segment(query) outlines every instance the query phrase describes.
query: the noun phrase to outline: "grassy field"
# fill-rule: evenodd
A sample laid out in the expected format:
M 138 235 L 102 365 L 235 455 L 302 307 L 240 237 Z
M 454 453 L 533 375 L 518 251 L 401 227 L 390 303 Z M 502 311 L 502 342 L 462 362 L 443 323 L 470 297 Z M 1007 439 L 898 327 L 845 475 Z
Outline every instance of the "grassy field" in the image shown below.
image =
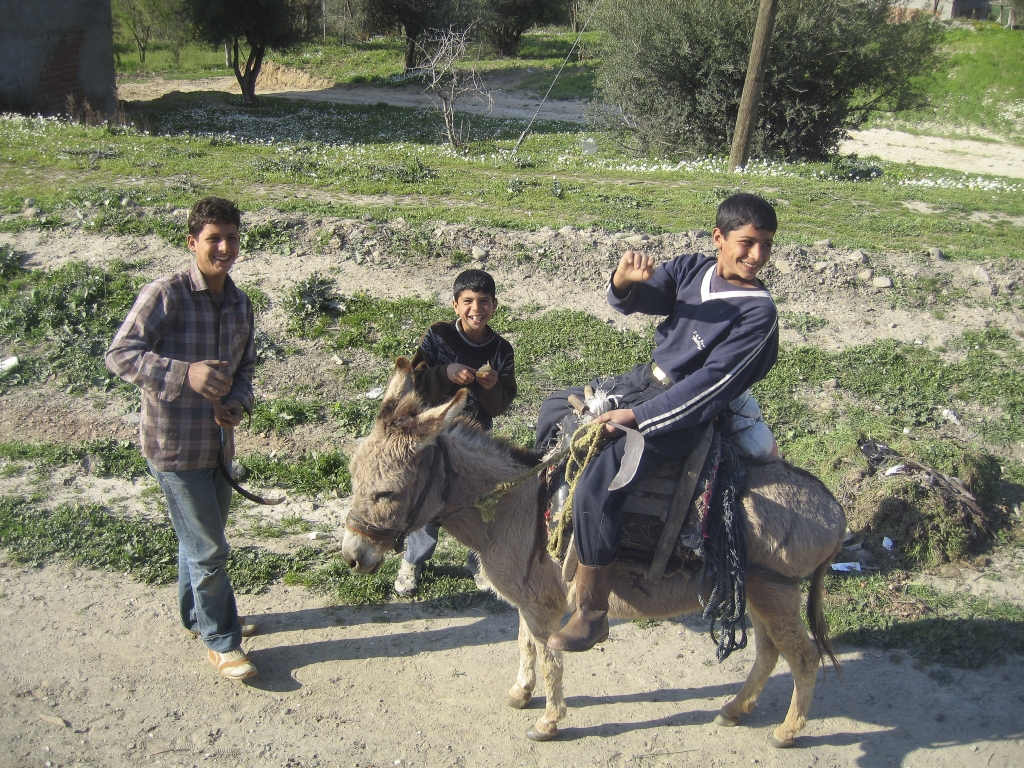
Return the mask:
M 917 133 L 962 136 L 985 140 L 998 137 L 1024 145 L 1024 53 L 1024 31 L 1005 29 L 989 21 L 949 26 L 942 50 L 946 60 L 940 71 L 922 76 L 930 104 L 919 110 L 873 117 L 866 127 L 892 127 Z M 268 59 L 341 84 L 369 83 L 378 85 L 401 84 L 409 81 L 403 73 L 404 40 L 397 37 L 382 37 L 345 45 L 330 42 L 309 44 L 290 52 L 271 52 Z M 472 63 L 482 72 L 503 77 L 502 86 L 538 95 L 545 93 L 577 36 L 567 30 L 553 29 L 526 33 L 517 59 L 499 59 L 482 44 L 475 49 Z M 170 78 L 193 78 L 232 74 L 224 65 L 222 50 L 192 44 L 183 49 L 180 65 L 175 66 L 170 51 L 158 43 L 151 46 L 143 67 L 134 48 L 122 44 L 118 52 L 118 75 L 134 77 L 155 74 Z M 600 62 L 601 33 L 588 31 L 550 94 L 555 99 L 594 98 L 595 71 Z
M 996 135 L 1018 144 L 1024 144 L 1024 68 L 1020 65 L 1024 57 L 1024 30 L 1005 29 L 994 23 L 979 23 L 948 29 L 942 51 L 946 57 L 945 68 L 926 78 L 930 104 L 921 110 L 875 119 L 873 125 L 887 125 L 921 133 L 948 132 L 984 139 Z
M 829 164 L 753 164 L 741 178 L 727 173 L 721 158 L 675 163 L 633 160 L 600 136 L 597 156 L 583 156 L 579 145 L 584 133 L 542 124 L 516 155 L 509 153 L 522 125 L 519 121 L 481 118 L 474 121 L 476 141 L 458 152 L 439 142 L 439 124 L 413 111 L 383 106 L 352 107 L 326 104 L 304 104 L 268 99 L 258 107 L 242 107 L 234 96 L 179 94 L 154 102 L 136 117 L 149 131 L 82 127 L 54 120 L 0 119 L 0 213 L 17 214 L 31 197 L 47 220 L 16 218 L 0 222 L 0 230 L 12 231 L 29 226 L 80 226 L 117 233 L 174 231 L 165 219 L 109 204 L 125 198 L 151 208 L 188 206 L 198 193 L 234 196 L 247 209 L 270 207 L 319 215 L 353 216 L 368 213 L 385 220 L 401 216 L 414 223 L 441 220 L 534 230 L 544 226 L 602 226 L 613 230 L 676 231 L 709 226 L 718 202 L 736 189 L 759 192 L 778 204 L 784 224 L 780 239 L 808 244 L 828 236 L 838 247 L 918 251 L 937 245 L 955 258 L 986 259 L 1024 252 L 1024 232 L 1007 219 L 1024 215 L 1024 183 L 964 174 L 842 160 Z M 997 218 L 986 222 L 970 218 L 979 210 Z
M 158 41 L 148 46 L 145 64 L 141 63 L 136 46 L 123 43 L 115 43 L 115 65 L 118 77 L 144 77 L 156 75 L 172 79 L 192 79 L 232 75 L 233 71 L 225 65 L 223 48 L 192 44 L 182 47 L 180 54 L 180 61 L 176 64 L 171 50 L 164 44 Z
M 298 69 L 340 85 L 350 84 L 399 85 L 409 82 L 404 72 L 404 37 L 376 37 L 366 41 L 342 44 L 331 41 L 312 43 L 288 52 L 271 51 L 266 60 Z M 562 30 L 547 30 L 524 34 L 517 58 L 499 58 L 483 44 L 476 44 L 468 64 L 488 75 L 500 75 L 508 87 L 536 94 L 546 92 L 557 70 L 569 54 L 577 34 Z M 223 49 L 194 44 L 182 49 L 180 64 L 175 65 L 171 51 L 158 43 L 148 48 L 146 63 L 141 64 L 136 49 L 123 45 L 118 48 L 117 71 L 119 76 L 132 78 L 156 75 L 172 79 L 190 79 L 233 74 L 232 70 L 224 65 Z M 600 34 L 589 32 L 584 35 L 579 53 L 574 52 L 551 94 L 554 99 L 590 98 L 593 94 L 593 71 L 598 61 L 595 57 Z
M 710 227 L 717 202 L 738 189 L 759 192 L 777 204 L 783 226 L 778 241 L 808 244 L 827 237 L 838 247 L 904 253 L 909 261 L 935 245 L 957 260 L 993 260 L 1024 255 L 1024 184 L 1005 179 L 841 159 L 829 164 L 754 164 L 742 177 L 727 173 L 720 158 L 671 163 L 628 157 L 600 134 L 598 155 L 583 156 L 579 139 L 592 134 L 564 125 L 540 124 L 517 155 L 510 152 L 522 122 L 477 117 L 473 142 L 457 152 L 441 142 L 437 116 L 385 106 L 351 107 L 264 99 L 256 108 L 224 95 L 176 94 L 141 107 L 129 116 L 137 127 L 85 127 L 55 120 L 0 117 L 0 232 L 92 232 L 124 237 L 151 234 L 181 244 L 180 214 L 202 194 L 221 194 L 239 200 L 243 209 L 360 218 L 369 213 L 376 224 L 403 217 L 408 225 L 393 246 L 413 265 L 430 263 L 432 231 L 438 220 L 526 230 L 568 225 L 650 233 Z M 869 437 L 966 481 L 982 501 L 1008 509 L 1024 500 L 1024 469 L 1007 448 L 1024 440 L 1024 343 L 1019 333 L 995 327 L 957 334 L 938 350 L 882 339 L 830 353 L 807 345 L 784 345 L 777 367 L 756 391 L 787 457 L 815 472 L 843 499 L 855 530 L 899 532 L 902 553 L 882 562 L 886 576 L 830 582 L 830 618 L 845 641 L 908 649 L 922 659 L 970 667 L 997 657 L 997 638 L 1011 637 L 1007 650 L 1020 651 L 1022 615 L 1010 606 L 906 588 L 906 572 L 1014 544 L 1021 526 L 1000 518 L 980 543 L 954 513 L 901 478 L 876 477 L 857 445 Z M 132 392 L 106 372 L 99 356 L 141 284 L 140 264 L 115 263 L 100 267 L 77 263 L 48 271 L 22 269 L 17 252 L 0 246 L 0 341 L 18 347 L 22 363 L 0 379 L 0 391 L 46 386 L 80 397 Z M 394 355 L 411 353 L 422 330 L 449 311 L 437 301 L 355 294 L 333 309 L 315 279 L 295 286 L 246 286 L 259 313 L 275 307 L 289 316 L 288 337 L 266 340 L 286 361 L 300 338 L 332 353 L 357 352 L 369 361 L 344 383 L 346 397 L 335 400 L 301 389 L 259 404 L 250 428 L 254 434 L 291 435 L 303 424 L 330 424 L 343 434 L 359 437 L 369 429 L 376 405 L 353 397 L 380 381 Z M 543 392 L 648 359 L 651 335 L 617 330 L 587 313 L 565 309 L 502 308 L 493 322 L 515 344 L 521 396 L 497 431 L 527 444 Z M 89 505 L 50 505 L 42 498 L 0 498 L 0 544 L 21 563 L 61 557 L 163 583 L 173 576 L 173 537 L 166 526 L 114 516 Z M 353 577 L 339 560 L 309 547 L 281 554 L 257 545 L 238 549 L 231 567 L 237 586 L 255 591 L 275 579 L 309 586 L 345 603 L 389 600 L 396 560 L 372 579 Z M 33 473 L 42 488 L 54 470 L 97 456 L 102 474 L 144 482 L 145 468 L 130 442 L 93 441 L 71 444 L 1 443 L 4 476 Z M 243 457 L 259 487 L 278 486 L 307 497 L 351 489 L 346 454 L 333 450 L 288 455 L 255 452 Z M 381 83 L 394 74 L 395 41 L 383 40 L 281 60 L 339 82 L 359 71 Z M 450 541 L 428 574 L 424 598 L 457 607 L 478 599 L 472 582 L 459 567 L 465 551 Z M 570 44 L 566 35 L 529 36 L 520 61 L 484 60 L 491 69 L 511 68 L 540 86 Z M 893 304 L 941 312 L 972 300 L 966 293 L 934 281 L 898 277 Z M 245 251 L 291 250 L 296 233 L 265 222 L 245 231 Z M 976 427 L 978 440 L 966 446 L 944 437 L 942 412 L 955 404 Z M 253 527 L 253 537 L 268 542 L 302 529 L 302 519 Z M 829 321 L 782 307 L 785 326 L 811 334 Z M 822 408 L 817 383 L 834 379 L 836 395 Z M 1020 310 L 1020 292 L 1000 295 L 997 309 Z M 878 512 L 881 497 L 903 501 L 900 514 Z M 985 640 L 969 654 L 961 640 L 969 630 Z M 199 55 L 183 59 L 182 72 L 207 66 Z M 572 89 L 585 90 L 589 70 L 581 69 Z M 358 53 L 366 62 L 347 70 Z M 30 197 L 35 214 L 23 215 Z M 908 616 L 908 600 L 921 609 Z

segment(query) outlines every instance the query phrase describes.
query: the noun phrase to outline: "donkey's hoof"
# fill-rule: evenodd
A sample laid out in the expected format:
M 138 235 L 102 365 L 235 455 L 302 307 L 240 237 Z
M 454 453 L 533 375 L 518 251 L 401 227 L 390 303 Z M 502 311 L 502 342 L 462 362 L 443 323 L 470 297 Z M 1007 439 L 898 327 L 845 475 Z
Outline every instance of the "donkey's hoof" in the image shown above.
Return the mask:
M 527 693 L 524 698 L 517 698 L 510 695 L 507 700 L 508 706 L 514 709 L 524 709 L 529 706 L 532 700 L 532 694 Z
M 715 724 L 721 727 L 734 727 L 739 725 L 739 719 L 726 716 L 720 712 L 715 719 Z
M 795 739 L 791 738 L 783 740 L 778 739 L 774 734 L 769 736 L 769 742 L 774 748 L 781 749 L 790 748 L 795 745 Z
M 545 742 L 555 739 L 558 734 L 557 726 L 552 726 L 551 731 L 541 730 L 534 726 L 527 731 L 527 737 L 531 740 L 539 742 Z

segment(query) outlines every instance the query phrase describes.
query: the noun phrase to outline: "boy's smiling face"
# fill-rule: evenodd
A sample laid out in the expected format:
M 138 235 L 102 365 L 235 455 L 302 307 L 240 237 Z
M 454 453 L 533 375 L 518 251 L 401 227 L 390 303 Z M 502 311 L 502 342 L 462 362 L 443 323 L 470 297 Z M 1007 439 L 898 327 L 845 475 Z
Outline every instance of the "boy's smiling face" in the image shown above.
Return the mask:
M 497 305 L 496 298 L 487 293 L 465 289 L 453 301 L 453 308 L 459 319 L 461 328 L 467 337 L 474 341 L 482 339 L 487 333 L 487 324 L 492 317 Z
M 188 247 L 196 256 L 197 264 L 211 289 L 218 292 L 222 290 L 228 273 L 239 255 L 240 240 L 237 226 L 232 223 L 207 223 L 196 236 L 189 234 L 187 239 Z
M 725 280 L 737 286 L 759 288 L 756 275 L 769 262 L 775 233 L 769 230 L 758 229 L 751 223 L 732 231 L 726 236 L 716 227 L 713 232 L 712 239 L 719 252 L 717 271 Z

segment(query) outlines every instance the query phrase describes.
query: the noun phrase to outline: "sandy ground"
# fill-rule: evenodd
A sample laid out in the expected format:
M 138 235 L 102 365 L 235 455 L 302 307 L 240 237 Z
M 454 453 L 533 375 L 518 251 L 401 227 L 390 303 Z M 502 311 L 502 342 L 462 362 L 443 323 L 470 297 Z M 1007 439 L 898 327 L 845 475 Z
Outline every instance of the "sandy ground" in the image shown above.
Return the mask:
M 854 132 L 852 138 L 842 144 L 839 150 L 845 154 L 854 153 L 863 157 L 874 156 L 888 161 L 938 167 L 974 173 L 992 174 L 1024 179 L 1024 147 L 1007 143 L 987 142 L 912 134 L 888 129 L 870 129 Z
M 54 566 L 29 570 L 0 566 L 0 616 L 6 629 L 0 640 L 0 765 L 9 768 L 36 766 L 623 766 L 710 766 L 829 767 L 1010 768 L 1024 761 L 1024 670 L 1019 663 L 973 672 L 916 669 L 905 657 L 869 651 L 843 653 L 844 678 L 820 674 L 810 723 L 794 749 L 780 752 L 767 746 L 767 736 L 784 715 L 791 689 L 784 663 L 767 684 L 759 706 L 738 729 L 719 729 L 712 723 L 718 708 L 736 691 L 753 653 L 745 650 L 718 666 L 700 624 L 667 622 L 650 630 L 619 622 L 599 650 L 567 659 L 565 683 L 569 714 L 559 741 L 534 745 L 523 736 L 543 702 L 524 712 L 507 709 L 504 698 L 516 671 L 516 613 L 442 613 L 407 604 L 365 608 L 326 607 L 304 592 L 275 586 L 264 595 L 241 597 L 240 609 L 260 622 L 261 632 L 246 643 L 262 673 L 246 685 L 220 680 L 202 658 L 201 645 L 176 626 L 174 587 L 149 588 L 117 575 Z

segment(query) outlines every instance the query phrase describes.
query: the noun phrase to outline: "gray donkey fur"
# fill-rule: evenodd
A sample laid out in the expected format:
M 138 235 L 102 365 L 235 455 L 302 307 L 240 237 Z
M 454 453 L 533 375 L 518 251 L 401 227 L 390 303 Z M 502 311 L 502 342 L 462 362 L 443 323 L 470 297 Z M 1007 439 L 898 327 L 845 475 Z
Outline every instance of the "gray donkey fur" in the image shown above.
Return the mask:
M 547 695 L 545 711 L 526 735 L 538 741 L 554 738 L 567 711 L 562 690 L 562 654 L 546 647 L 547 638 L 558 629 L 567 610 L 574 609 L 574 584 L 565 582 L 560 566 L 546 553 L 540 478 L 531 478 L 499 501 L 492 521 L 485 521 L 475 505 L 479 497 L 537 462 L 528 454 L 458 419 L 464 401 L 460 393 L 452 402 L 426 410 L 414 395 L 410 362 L 399 357 L 372 433 L 358 445 L 351 461 L 353 503 L 342 549 L 343 558 L 356 573 L 372 573 L 380 566 L 400 531 L 411 531 L 438 517 L 453 538 L 478 553 L 483 573 L 496 592 L 520 611 L 520 663 L 515 685 L 509 691 L 509 705 L 520 709 L 529 703 L 536 687 L 536 663 L 539 652 Z M 841 547 L 847 523 L 841 506 L 816 477 L 781 460 L 749 464 L 742 506 L 745 514 L 750 570 L 747 577 L 747 607 L 754 632 L 756 654 L 754 664 L 740 692 L 723 706 L 715 722 L 730 727 L 755 706 L 759 694 L 782 653 L 794 676 L 794 690 L 788 715 L 770 738 L 774 746 L 790 746 L 806 722 L 822 652 L 835 662 L 822 612 L 823 578 L 829 563 Z M 613 585 L 609 615 L 620 618 L 668 618 L 699 610 L 697 579 L 680 572 L 655 583 L 618 576 Z M 802 622 L 800 587 L 771 576 L 812 577 L 807 607 L 812 639 Z

